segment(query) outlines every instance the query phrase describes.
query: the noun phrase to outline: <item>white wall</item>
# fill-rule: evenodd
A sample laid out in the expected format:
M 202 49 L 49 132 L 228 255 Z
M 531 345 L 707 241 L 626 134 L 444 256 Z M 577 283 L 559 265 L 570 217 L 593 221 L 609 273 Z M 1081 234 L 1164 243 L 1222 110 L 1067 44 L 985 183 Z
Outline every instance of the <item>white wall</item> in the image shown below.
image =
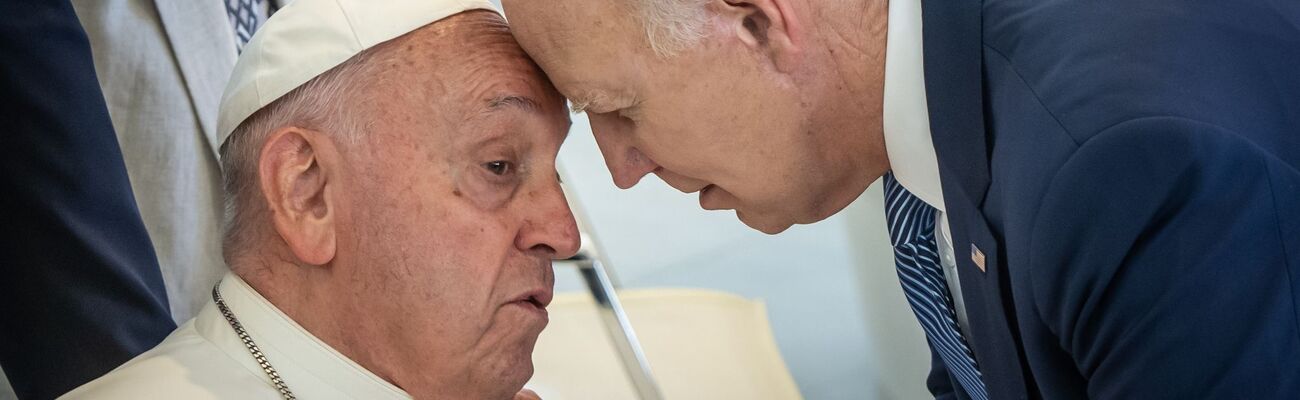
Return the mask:
M 766 301 L 777 342 L 806 399 L 925 399 L 924 378 L 929 360 L 922 332 L 906 304 L 895 273 L 884 221 L 880 189 L 874 186 L 844 212 L 817 224 L 797 227 L 771 237 L 745 227 L 731 212 L 710 212 L 699 209 L 696 196 L 681 194 L 650 175 L 635 188 L 623 192 L 613 185 L 583 115 L 573 115 L 574 125 L 559 158 L 570 191 L 585 208 L 594 234 L 604 247 L 618 278 L 627 287 L 702 287 L 722 290 Z M 557 271 L 557 290 L 584 290 L 576 272 Z

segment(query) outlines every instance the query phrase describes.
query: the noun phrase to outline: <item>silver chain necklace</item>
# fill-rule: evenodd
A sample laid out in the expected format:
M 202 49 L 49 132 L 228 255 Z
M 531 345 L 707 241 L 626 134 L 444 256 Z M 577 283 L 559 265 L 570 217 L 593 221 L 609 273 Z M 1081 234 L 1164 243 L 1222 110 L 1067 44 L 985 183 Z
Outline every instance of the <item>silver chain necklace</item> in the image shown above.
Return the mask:
M 278 391 L 283 399 L 288 400 L 295 400 L 297 399 L 275 369 L 270 363 L 257 345 L 222 299 L 219 291 L 220 281 L 213 287 L 212 296 L 217 306 L 224 317 L 237 334 L 250 353 L 271 380 L 272 383 Z

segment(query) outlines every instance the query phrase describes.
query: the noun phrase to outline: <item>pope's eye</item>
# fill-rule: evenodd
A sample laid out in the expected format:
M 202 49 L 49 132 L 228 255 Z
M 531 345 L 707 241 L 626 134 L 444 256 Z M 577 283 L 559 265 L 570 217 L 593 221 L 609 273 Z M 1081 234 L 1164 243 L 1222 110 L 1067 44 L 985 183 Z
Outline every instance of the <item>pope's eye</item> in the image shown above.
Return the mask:
M 510 162 L 506 161 L 502 161 L 498 160 L 485 163 L 483 165 L 488 171 L 495 175 L 502 176 L 512 172 L 513 166 Z

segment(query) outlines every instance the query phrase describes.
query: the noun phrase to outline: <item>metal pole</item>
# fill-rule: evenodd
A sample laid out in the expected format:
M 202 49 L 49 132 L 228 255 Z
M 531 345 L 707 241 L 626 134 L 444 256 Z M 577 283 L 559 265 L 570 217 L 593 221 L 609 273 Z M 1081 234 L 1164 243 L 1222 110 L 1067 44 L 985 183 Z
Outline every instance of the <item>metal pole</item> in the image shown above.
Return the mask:
M 662 396 L 634 331 L 618 299 L 616 289 L 620 286 L 616 278 L 607 267 L 609 263 L 600 250 L 599 242 L 592 237 L 584 209 L 570 190 L 566 187 L 566 195 L 581 234 L 581 248 L 573 258 L 556 262 L 555 264 L 569 264 L 577 267 L 594 299 L 608 334 L 616 349 L 628 377 L 641 400 L 662 400 Z M 561 168 L 560 174 L 565 175 Z
M 640 346 L 639 341 L 620 303 L 612 281 L 603 265 L 600 261 L 586 258 L 582 254 L 568 261 L 576 265 L 595 301 L 608 335 L 612 341 L 627 374 L 641 400 L 661 400 L 662 398 L 649 365 Z

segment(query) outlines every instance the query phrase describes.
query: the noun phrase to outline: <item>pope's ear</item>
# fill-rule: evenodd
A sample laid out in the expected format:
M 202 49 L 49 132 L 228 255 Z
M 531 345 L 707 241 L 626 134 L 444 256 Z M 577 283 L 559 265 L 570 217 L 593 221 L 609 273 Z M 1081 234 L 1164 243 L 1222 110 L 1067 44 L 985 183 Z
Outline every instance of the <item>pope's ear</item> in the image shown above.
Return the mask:
M 755 51 L 765 54 L 778 70 L 787 73 L 794 69 L 799 59 L 800 48 L 801 22 L 795 14 L 789 0 L 712 0 L 711 5 L 723 22 L 727 34 L 733 35 L 741 42 Z
M 316 131 L 294 127 L 284 127 L 271 133 L 261 150 L 258 160 L 259 183 L 267 204 L 272 224 L 299 262 L 310 265 L 326 265 L 334 259 L 336 251 L 336 220 L 338 201 L 333 195 L 336 191 L 338 158 L 334 143 L 325 135 Z

